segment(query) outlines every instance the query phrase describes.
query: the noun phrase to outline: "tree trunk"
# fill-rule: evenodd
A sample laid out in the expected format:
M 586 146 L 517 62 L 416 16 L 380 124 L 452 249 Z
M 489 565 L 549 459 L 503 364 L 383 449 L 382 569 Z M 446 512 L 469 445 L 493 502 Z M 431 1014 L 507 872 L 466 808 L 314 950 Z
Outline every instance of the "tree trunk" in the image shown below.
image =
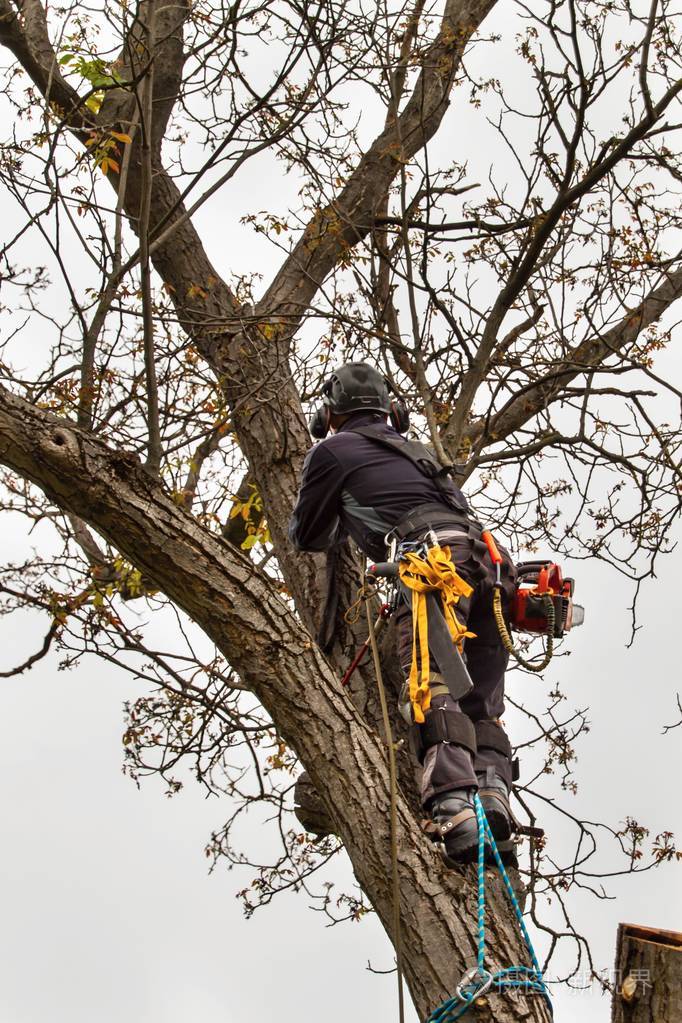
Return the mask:
M 109 449 L 103 442 L 0 388 L 0 461 L 37 484 L 60 507 L 90 523 L 178 605 L 207 633 L 267 710 L 280 734 L 295 750 L 322 799 L 335 831 L 345 846 L 358 879 L 392 940 L 391 839 L 389 824 L 390 790 L 383 743 L 357 711 L 307 632 L 269 580 L 255 571 L 249 559 L 200 525 L 184 508 L 180 508 L 132 454 Z M 464 972 L 475 964 L 477 935 L 475 870 L 448 871 L 422 834 L 409 804 L 399 792 L 396 836 L 400 868 L 401 937 L 406 979 L 419 1014 L 424 1017 L 453 993 Z M 527 963 L 527 955 L 501 885 L 491 877 L 488 886 L 488 969 Z M 494 994 L 476 1009 L 478 1023 L 550 1023 L 544 998 L 534 995 L 512 999 Z
M 635 925 L 621 924 L 618 930 L 615 969 L 615 990 L 612 1005 L 612 1023 L 677 1023 L 682 1020 L 682 933 L 652 929 Z

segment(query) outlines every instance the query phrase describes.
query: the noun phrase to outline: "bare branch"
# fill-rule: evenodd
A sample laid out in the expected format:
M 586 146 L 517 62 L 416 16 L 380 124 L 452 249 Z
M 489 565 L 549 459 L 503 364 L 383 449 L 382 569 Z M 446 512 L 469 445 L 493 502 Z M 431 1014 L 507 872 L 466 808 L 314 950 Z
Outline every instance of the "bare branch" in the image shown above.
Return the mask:
M 0 678 L 9 678 L 19 675 L 33 667 L 33 665 L 45 657 L 52 645 L 53 640 L 59 629 L 59 623 L 55 620 L 50 627 L 39 650 L 14 669 L 4 671 L 0 671 Z
M 632 310 L 617 324 L 600 337 L 588 339 L 569 352 L 568 356 L 545 378 L 533 383 L 521 394 L 512 398 L 505 408 L 487 422 L 482 419 L 476 421 L 467 429 L 465 435 L 467 444 L 493 443 L 503 440 L 526 423 L 560 396 L 563 388 L 578 376 L 601 365 L 612 356 L 623 352 L 647 326 L 657 321 L 682 294 L 682 270 L 671 274 L 641 302 L 639 306 Z

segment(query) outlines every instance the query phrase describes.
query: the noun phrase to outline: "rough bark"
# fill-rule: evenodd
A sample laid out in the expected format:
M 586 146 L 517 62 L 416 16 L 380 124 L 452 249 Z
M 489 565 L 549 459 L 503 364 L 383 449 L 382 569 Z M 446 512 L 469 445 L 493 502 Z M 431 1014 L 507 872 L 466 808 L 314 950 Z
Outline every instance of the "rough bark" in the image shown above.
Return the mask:
M 280 734 L 293 746 L 311 777 L 352 861 L 359 881 L 390 935 L 391 921 L 389 870 L 390 854 L 388 776 L 381 742 L 357 712 L 308 634 L 268 580 L 254 570 L 252 563 L 220 538 L 207 532 L 183 508 L 179 507 L 133 455 L 107 448 L 102 441 L 0 389 L 0 461 L 38 485 L 57 505 L 89 523 L 137 565 L 208 634 L 269 712 Z M 448 872 L 420 833 L 412 813 L 401 794 L 398 809 L 398 843 L 406 978 L 418 1010 L 423 1017 L 452 992 L 463 971 L 474 962 L 476 929 L 472 872 Z M 524 962 L 524 952 L 498 886 L 491 885 L 489 935 L 492 961 L 505 964 Z M 546 1023 L 549 1017 L 543 1000 L 532 995 L 515 1003 L 493 995 L 478 1018 L 508 1023 L 521 1018 Z
M 616 988 L 612 1004 L 611 1023 L 673 1023 L 682 1019 L 682 934 L 673 932 L 626 924 L 620 924 L 618 932 L 615 968 Z

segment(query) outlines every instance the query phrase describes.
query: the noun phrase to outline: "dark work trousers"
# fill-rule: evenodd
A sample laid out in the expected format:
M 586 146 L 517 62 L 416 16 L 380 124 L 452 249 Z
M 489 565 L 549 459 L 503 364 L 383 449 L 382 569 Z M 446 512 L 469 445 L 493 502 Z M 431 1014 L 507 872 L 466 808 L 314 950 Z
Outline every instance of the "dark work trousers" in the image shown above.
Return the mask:
M 440 546 L 448 546 L 458 574 L 474 588 L 470 598 L 461 598 L 455 609 L 457 616 L 477 637 L 464 640 L 464 656 L 474 688 L 458 702 L 448 695 L 432 696 L 431 709 L 443 707 L 465 713 L 474 724 L 481 721 L 492 722 L 502 728 L 499 719 L 504 711 L 504 676 L 509 656 L 502 643 L 493 613 L 493 594 L 496 572 L 486 545 L 480 538 L 481 528 L 472 523 L 466 532 L 464 526 L 439 529 L 437 533 Z M 473 761 L 468 749 L 444 742 L 430 748 L 425 754 L 422 784 L 422 803 L 427 808 L 436 795 L 456 789 L 477 787 L 476 772 L 483 772 L 490 767 L 511 787 L 512 767 L 509 756 L 492 749 L 480 747 Z M 412 654 L 412 608 L 403 602 L 396 612 L 398 652 L 404 673 L 409 676 Z M 503 612 L 507 620 L 515 586 L 516 570 L 508 552 L 498 544 L 503 560 L 501 567 L 502 599 Z M 442 682 L 437 665 L 431 657 L 431 678 L 433 683 Z

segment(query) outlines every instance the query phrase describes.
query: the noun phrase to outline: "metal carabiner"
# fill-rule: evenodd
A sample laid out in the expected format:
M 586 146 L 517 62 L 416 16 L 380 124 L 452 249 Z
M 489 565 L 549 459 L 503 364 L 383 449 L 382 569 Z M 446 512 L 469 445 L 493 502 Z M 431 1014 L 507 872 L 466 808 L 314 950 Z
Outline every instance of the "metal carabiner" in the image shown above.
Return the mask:
M 455 990 L 456 996 L 462 1001 L 469 1004 L 486 993 L 491 988 L 494 979 L 492 974 L 486 970 L 476 966 L 465 972 Z M 465 984 L 471 985 L 479 976 L 484 978 L 479 988 L 474 990 L 473 994 L 467 997 L 463 992 L 462 989 Z
M 411 553 L 421 558 L 427 557 L 428 545 L 423 541 L 415 541 L 403 540 L 399 544 L 394 558 L 399 561 L 403 559 L 407 553 Z
M 384 535 L 384 543 L 388 550 L 388 556 L 387 560 L 395 561 L 395 553 L 398 543 L 398 538 L 395 534 L 393 528 Z

